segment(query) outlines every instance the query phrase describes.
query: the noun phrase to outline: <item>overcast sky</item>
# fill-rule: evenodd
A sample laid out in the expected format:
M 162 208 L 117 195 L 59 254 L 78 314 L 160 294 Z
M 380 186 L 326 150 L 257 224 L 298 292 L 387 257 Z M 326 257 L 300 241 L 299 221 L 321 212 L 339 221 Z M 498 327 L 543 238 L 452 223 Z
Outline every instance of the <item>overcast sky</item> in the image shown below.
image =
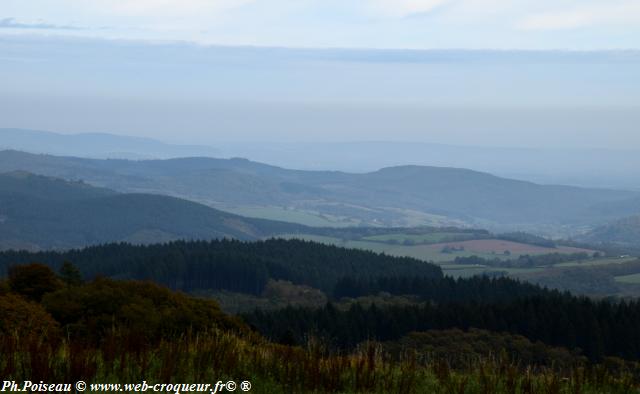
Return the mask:
M 502 146 L 542 146 L 632 148 L 640 146 L 640 110 L 640 0 L 261 0 L 0 0 L 0 127 L 20 127 L 65 132 L 106 132 L 154 137 L 170 142 L 214 144 L 218 141 L 315 141 L 395 140 Z

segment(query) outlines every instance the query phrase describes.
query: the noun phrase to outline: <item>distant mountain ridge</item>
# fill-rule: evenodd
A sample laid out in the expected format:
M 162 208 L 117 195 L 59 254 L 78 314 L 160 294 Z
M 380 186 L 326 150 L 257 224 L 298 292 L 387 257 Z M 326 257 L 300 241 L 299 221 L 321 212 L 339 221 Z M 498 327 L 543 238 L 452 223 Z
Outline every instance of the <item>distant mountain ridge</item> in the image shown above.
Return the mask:
M 557 184 L 587 187 L 640 191 L 637 169 L 640 164 L 640 156 L 636 150 L 581 149 L 500 147 L 453 145 L 413 141 L 407 142 L 391 141 L 317 142 L 241 142 L 215 141 L 215 147 L 200 145 L 180 145 L 165 143 L 154 139 L 102 133 L 62 134 L 48 131 L 11 128 L 0 128 L 0 150 L 17 150 L 31 153 L 100 159 L 118 159 L 141 160 L 193 157 L 225 158 L 240 157 L 285 168 L 314 171 L 331 170 L 360 173 L 376 171 L 381 168 L 408 165 L 463 168 L 472 169 L 512 179 L 518 179 L 544 184 Z
M 355 174 L 333 171 L 311 171 L 291 170 L 241 159 L 190 158 L 136 161 L 124 160 L 101 160 L 31 154 L 14 151 L 1 151 L 0 156 L 0 172 L 21 170 L 71 180 L 81 180 L 90 184 L 122 192 L 164 194 L 200 202 L 217 208 L 227 205 L 248 206 L 274 206 L 335 216 L 356 218 L 364 224 L 392 226 L 406 226 L 407 222 L 417 217 L 433 215 L 463 222 L 476 227 L 503 230 L 530 230 L 534 228 L 556 228 L 564 226 L 590 226 L 640 213 L 640 194 L 636 192 L 543 185 L 497 177 L 486 173 L 463 169 L 419 166 L 402 166 L 385 168 L 371 173 Z
M 628 150 L 589 149 L 581 148 L 570 149 L 551 146 L 543 148 L 528 148 L 454 145 L 413 141 L 355 141 L 351 142 L 270 142 L 257 144 L 220 142 L 215 146 L 223 153 L 222 157 L 246 157 L 252 160 L 284 167 L 308 170 L 338 170 L 358 173 L 375 171 L 380 168 L 411 164 L 428 166 L 466 168 L 489 173 L 507 178 L 524 180 L 544 184 L 556 184 L 640 191 L 640 177 L 636 169 L 640 167 L 640 154 L 630 146 Z
M 233 238 L 247 240 L 257 239 L 278 233 L 293 232 L 302 227 L 293 224 L 257 219 L 250 219 L 224 212 L 193 202 L 167 196 L 147 194 L 121 194 L 108 189 L 96 188 L 80 182 L 73 182 L 22 172 L 0 173 L 0 249 L 40 249 L 57 248 L 61 249 L 121 241 L 143 244 L 181 239 Z
M 190 145 L 176 145 L 164 143 L 153 139 L 100 133 L 62 134 L 46 131 L 18 129 L 0 128 L 0 149 L 13 149 L 37 154 L 42 153 L 66 156 L 72 156 L 105 159 L 161 159 L 191 156 L 216 156 L 219 152 L 211 147 Z

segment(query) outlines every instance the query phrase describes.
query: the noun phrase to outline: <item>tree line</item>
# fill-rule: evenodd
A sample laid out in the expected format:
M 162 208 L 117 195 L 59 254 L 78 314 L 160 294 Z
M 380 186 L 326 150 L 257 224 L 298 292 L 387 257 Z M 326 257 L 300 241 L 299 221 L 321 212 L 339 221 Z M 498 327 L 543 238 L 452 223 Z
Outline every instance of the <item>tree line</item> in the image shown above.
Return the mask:
M 269 338 L 286 343 L 304 343 L 309 337 L 317 336 L 339 349 L 349 349 L 366 340 L 390 341 L 398 339 L 412 332 L 458 328 L 464 330 L 475 328 L 521 335 L 532 341 L 540 341 L 548 345 L 563 347 L 584 353 L 591 361 L 599 361 L 605 356 L 613 356 L 633 360 L 640 360 L 640 301 L 626 301 L 615 303 L 597 300 L 555 293 L 485 303 L 476 301 L 439 303 L 425 302 L 420 304 L 394 305 L 382 308 L 373 304 L 367 307 L 355 302 L 347 309 L 342 309 L 331 303 L 322 308 L 316 309 L 291 307 L 271 312 L 257 311 L 244 315 L 245 320 Z
M 442 278 L 442 272 L 439 266 L 411 258 L 390 256 L 366 251 L 348 249 L 306 241 L 275 239 L 253 242 L 223 239 L 208 241 L 178 241 L 164 244 L 144 245 L 134 245 L 123 243 L 114 243 L 62 252 L 48 251 L 33 253 L 22 251 L 9 251 L 0 253 L 0 272 L 5 271 L 12 265 L 39 262 L 58 270 L 65 261 L 73 262 L 80 270 L 84 279 L 106 276 L 121 279 L 150 280 L 176 290 L 189 291 L 200 289 L 223 290 L 260 295 L 269 279 L 284 280 L 317 288 L 330 294 L 339 279 L 346 276 L 365 277 L 376 277 L 385 275 L 406 276 L 415 275 L 432 278 Z
M 417 296 L 424 301 L 428 301 L 441 303 L 446 302 L 465 302 L 474 301 L 480 303 L 502 302 L 525 297 L 540 295 L 560 294 L 555 290 L 549 290 L 536 285 L 505 277 L 492 278 L 485 276 L 476 276 L 468 278 L 458 278 L 446 277 L 437 279 L 428 277 L 410 276 L 385 276 L 376 278 L 368 278 L 346 277 L 339 280 L 336 284 L 333 294 L 335 299 L 346 297 L 354 298 L 378 294 L 383 292 L 395 295 L 406 295 Z
M 578 252 L 574 253 L 552 253 L 536 255 L 531 255 L 525 254 L 518 257 L 507 260 L 502 260 L 497 258 L 491 259 L 475 256 L 470 256 L 466 257 L 460 256 L 456 257 L 454 261 L 456 264 L 473 265 L 484 265 L 494 267 L 517 268 L 530 268 L 542 266 L 550 266 L 561 263 L 567 262 L 588 260 L 594 257 L 600 257 L 597 252 L 592 255 L 585 252 Z

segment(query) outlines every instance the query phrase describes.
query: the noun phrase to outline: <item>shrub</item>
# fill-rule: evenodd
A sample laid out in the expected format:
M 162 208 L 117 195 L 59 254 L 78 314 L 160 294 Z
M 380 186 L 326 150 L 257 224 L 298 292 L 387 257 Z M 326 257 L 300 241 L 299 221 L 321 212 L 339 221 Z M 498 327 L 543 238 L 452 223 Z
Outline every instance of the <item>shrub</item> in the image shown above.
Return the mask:
M 116 281 L 105 278 L 99 278 L 88 284 L 81 286 L 72 286 L 47 294 L 42 301 L 45 308 L 59 322 L 65 327 L 72 336 L 98 341 L 115 332 L 125 333 L 138 338 L 140 343 L 155 343 L 161 339 L 174 338 L 188 332 L 196 333 L 214 327 L 239 331 L 247 331 L 246 327 L 236 318 L 224 315 L 215 301 L 189 297 L 182 293 L 178 293 L 149 282 L 127 281 Z
M 9 284 L 11 291 L 22 295 L 31 300 L 39 302 L 42 298 L 44 294 L 55 291 L 62 286 L 61 282 L 54 272 L 48 266 L 37 263 L 31 263 L 33 264 L 14 266 L 10 267 L 8 272 Z
M 45 309 L 40 305 L 15 294 L 5 294 L 0 297 L 0 336 L 19 334 L 23 336 L 31 334 L 44 339 L 45 338 L 53 339 L 58 337 L 60 333 L 59 325 Z

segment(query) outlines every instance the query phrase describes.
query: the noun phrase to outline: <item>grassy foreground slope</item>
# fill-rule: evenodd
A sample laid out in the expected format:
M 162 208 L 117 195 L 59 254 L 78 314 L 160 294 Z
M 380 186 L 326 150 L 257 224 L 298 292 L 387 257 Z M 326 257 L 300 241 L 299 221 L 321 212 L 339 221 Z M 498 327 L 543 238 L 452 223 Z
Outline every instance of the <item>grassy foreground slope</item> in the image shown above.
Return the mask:
M 67 383 L 82 380 L 90 383 L 126 383 L 146 381 L 152 385 L 190 383 L 213 384 L 218 381 L 251 382 L 251 393 L 489 393 L 632 393 L 638 390 L 638 369 L 631 364 L 591 365 L 562 350 L 533 344 L 522 338 L 472 332 L 464 337 L 478 345 L 468 355 L 473 355 L 473 362 L 458 366 L 450 363 L 447 357 L 437 356 L 429 360 L 402 350 L 403 342 L 382 345 L 366 341 L 349 353 L 334 353 L 312 338 L 304 347 L 273 344 L 254 332 L 239 319 L 223 314 L 214 302 L 192 298 L 149 283 L 97 279 L 89 283 L 81 283 L 69 267 L 58 277 L 44 266 L 34 264 L 15 268 L 0 288 L 0 367 L 6 380 Z M 497 357 L 483 355 L 481 350 L 487 343 L 506 344 L 504 349 L 531 351 L 555 361 L 566 361 L 551 367 L 534 362 L 523 364 L 505 353 Z M 436 346 L 440 349 L 458 333 L 443 331 L 408 337 L 406 341 L 420 342 L 420 353 L 428 346 Z

